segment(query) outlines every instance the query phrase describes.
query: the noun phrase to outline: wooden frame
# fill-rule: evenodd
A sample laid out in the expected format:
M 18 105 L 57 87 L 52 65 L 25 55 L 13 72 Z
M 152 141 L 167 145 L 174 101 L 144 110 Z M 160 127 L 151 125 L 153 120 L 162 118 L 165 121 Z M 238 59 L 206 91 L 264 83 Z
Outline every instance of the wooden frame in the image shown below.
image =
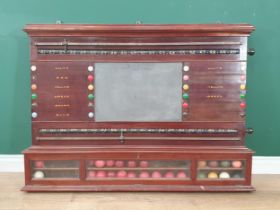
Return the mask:
M 31 24 L 24 28 L 31 40 L 30 46 L 31 52 L 32 130 L 32 147 L 24 151 L 25 161 L 25 184 L 24 191 L 182 191 L 253 191 L 251 184 L 252 151 L 245 147 L 246 132 L 245 121 L 246 112 L 245 107 L 246 84 L 247 40 L 254 27 L 247 24 L 158 25 L 119 25 Z M 94 65 L 99 62 L 163 62 L 177 62 L 182 64 L 182 76 L 188 75 L 189 80 L 182 79 L 182 85 L 189 85 L 182 88 L 182 94 L 187 93 L 187 99 L 182 98 L 182 120 L 177 122 L 96 122 L 94 116 L 94 96 L 94 79 L 89 81 L 88 76 L 95 77 Z M 87 160 L 105 160 L 123 160 L 126 164 L 130 159 L 137 162 L 146 161 L 150 164 L 164 164 L 162 175 L 174 164 L 181 160 L 190 160 L 189 170 L 188 179 L 164 178 L 153 179 L 149 178 L 110 178 L 88 180 Z M 242 170 L 230 165 L 226 168 L 201 169 L 207 176 L 211 171 L 216 173 L 217 178 L 198 179 L 198 169 L 197 162 L 204 159 L 208 165 L 211 160 L 220 164 L 223 160 L 231 164 L 235 161 L 242 165 Z M 34 166 L 35 162 L 42 165 L 61 160 L 75 160 L 79 162 L 78 168 L 45 168 L 39 169 Z M 54 176 L 61 170 L 74 170 L 79 174 L 79 178 L 72 179 Z M 233 170 L 239 170 L 240 179 L 233 178 Z M 227 178 L 218 178 L 224 170 Z M 138 177 L 142 168 L 135 168 Z M 121 166 L 118 170 L 131 170 Z M 111 168 L 103 169 L 103 171 L 116 170 Z M 173 173 L 178 175 L 179 171 L 174 169 Z M 39 179 L 34 179 L 36 171 Z M 97 171 L 102 169 L 92 168 Z

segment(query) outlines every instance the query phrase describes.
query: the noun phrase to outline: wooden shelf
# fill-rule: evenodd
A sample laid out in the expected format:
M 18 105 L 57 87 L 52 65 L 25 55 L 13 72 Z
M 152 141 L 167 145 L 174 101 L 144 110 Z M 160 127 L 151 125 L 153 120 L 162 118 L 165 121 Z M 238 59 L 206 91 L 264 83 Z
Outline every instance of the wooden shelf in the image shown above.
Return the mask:
M 197 178 L 197 181 L 244 181 L 245 178 L 226 178 L 228 179 L 224 178 L 225 179 L 221 178 L 217 179 L 205 178 L 201 179 Z
M 65 181 L 70 180 L 70 181 L 75 180 L 79 181 L 81 179 L 76 177 L 71 178 L 61 177 L 46 177 L 44 178 L 32 178 L 32 180 L 37 181 L 37 180 L 40 181 L 44 180 L 45 181 L 50 181 L 61 180 Z
M 34 171 L 75 171 L 80 169 L 78 168 L 72 168 L 68 167 L 70 168 L 33 168 Z
M 108 180 L 106 181 L 111 180 L 151 180 L 157 181 L 161 180 L 159 181 L 164 180 L 164 181 L 177 180 L 192 180 L 189 178 L 86 178 L 86 180 L 96 181 L 100 181 L 104 180 L 102 181 Z
M 87 170 L 95 170 L 100 171 L 105 170 L 103 171 L 111 170 L 109 171 L 114 170 L 127 170 L 138 171 L 153 170 L 191 170 L 188 168 L 175 167 L 165 168 L 160 167 L 158 168 L 149 168 L 151 167 L 147 168 L 130 168 L 126 167 L 122 168 L 118 168 L 114 167 L 115 168 L 87 168 Z
M 244 168 L 230 168 L 216 167 L 210 168 L 212 167 L 206 167 L 204 168 L 198 168 L 198 170 L 219 170 L 223 171 L 221 170 L 226 171 L 232 171 L 230 170 L 235 171 L 238 170 L 236 171 L 244 170 Z

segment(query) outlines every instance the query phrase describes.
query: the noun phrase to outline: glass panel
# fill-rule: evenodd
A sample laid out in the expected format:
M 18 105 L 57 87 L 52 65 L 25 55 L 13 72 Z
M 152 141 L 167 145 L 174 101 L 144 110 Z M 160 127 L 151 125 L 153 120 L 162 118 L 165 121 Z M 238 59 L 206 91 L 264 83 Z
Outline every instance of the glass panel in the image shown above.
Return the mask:
M 244 179 L 245 173 L 245 160 L 199 160 L 197 163 L 197 168 L 198 166 L 197 173 L 197 179 L 200 180 L 229 180 L 240 179 Z
M 95 101 L 95 120 L 98 121 L 181 121 L 182 73 L 182 63 L 95 63 L 95 92 L 96 96 Z
M 79 178 L 79 161 L 69 160 L 47 160 L 41 161 L 37 160 L 39 161 L 31 161 L 31 168 L 32 178 L 35 179 L 40 179 L 53 178 L 57 179 L 70 178 Z
M 87 172 L 87 178 L 90 179 L 163 179 L 186 180 L 190 179 L 190 160 L 128 160 L 88 160 L 86 164 Z

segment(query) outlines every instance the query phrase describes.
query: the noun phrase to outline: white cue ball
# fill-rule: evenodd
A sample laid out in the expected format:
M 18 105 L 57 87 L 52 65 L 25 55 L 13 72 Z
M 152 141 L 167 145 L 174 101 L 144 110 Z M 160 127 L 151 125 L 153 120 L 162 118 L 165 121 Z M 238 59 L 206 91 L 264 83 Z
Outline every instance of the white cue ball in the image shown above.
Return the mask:
M 45 176 L 43 172 L 41 171 L 37 171 L 33 174 L 33 178 L 40 179 L 44 178 Z
M 229 173 L 227 172 L 222 172 L 219 174 L 219 178 L 222 179 L 229 179 L 230 177 Z

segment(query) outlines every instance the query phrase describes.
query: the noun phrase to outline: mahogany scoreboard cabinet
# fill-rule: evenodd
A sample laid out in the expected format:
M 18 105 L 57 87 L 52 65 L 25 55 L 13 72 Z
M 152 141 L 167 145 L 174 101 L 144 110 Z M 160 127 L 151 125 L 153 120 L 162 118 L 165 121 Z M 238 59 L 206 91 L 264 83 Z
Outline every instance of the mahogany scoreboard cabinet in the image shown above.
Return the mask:
M 253 55 L 255 50 L 248 50 L 247 46 L 248 38 L 254 27 L 248 24 L 157 25 L 103 25 L 59 24 L 30 24 L 23 29 L 30 36 L 31 59 L 30 63 L 32 136 L 32 146 L 23 152 L 25 160 L 25 185 L 22 190 L 27 191 L 252 191 L 251 181 L 252 151 L 245 146 L 245 135 L 254 131 L 245 127 L 246 109 L 246 83 L 247 55 Z

